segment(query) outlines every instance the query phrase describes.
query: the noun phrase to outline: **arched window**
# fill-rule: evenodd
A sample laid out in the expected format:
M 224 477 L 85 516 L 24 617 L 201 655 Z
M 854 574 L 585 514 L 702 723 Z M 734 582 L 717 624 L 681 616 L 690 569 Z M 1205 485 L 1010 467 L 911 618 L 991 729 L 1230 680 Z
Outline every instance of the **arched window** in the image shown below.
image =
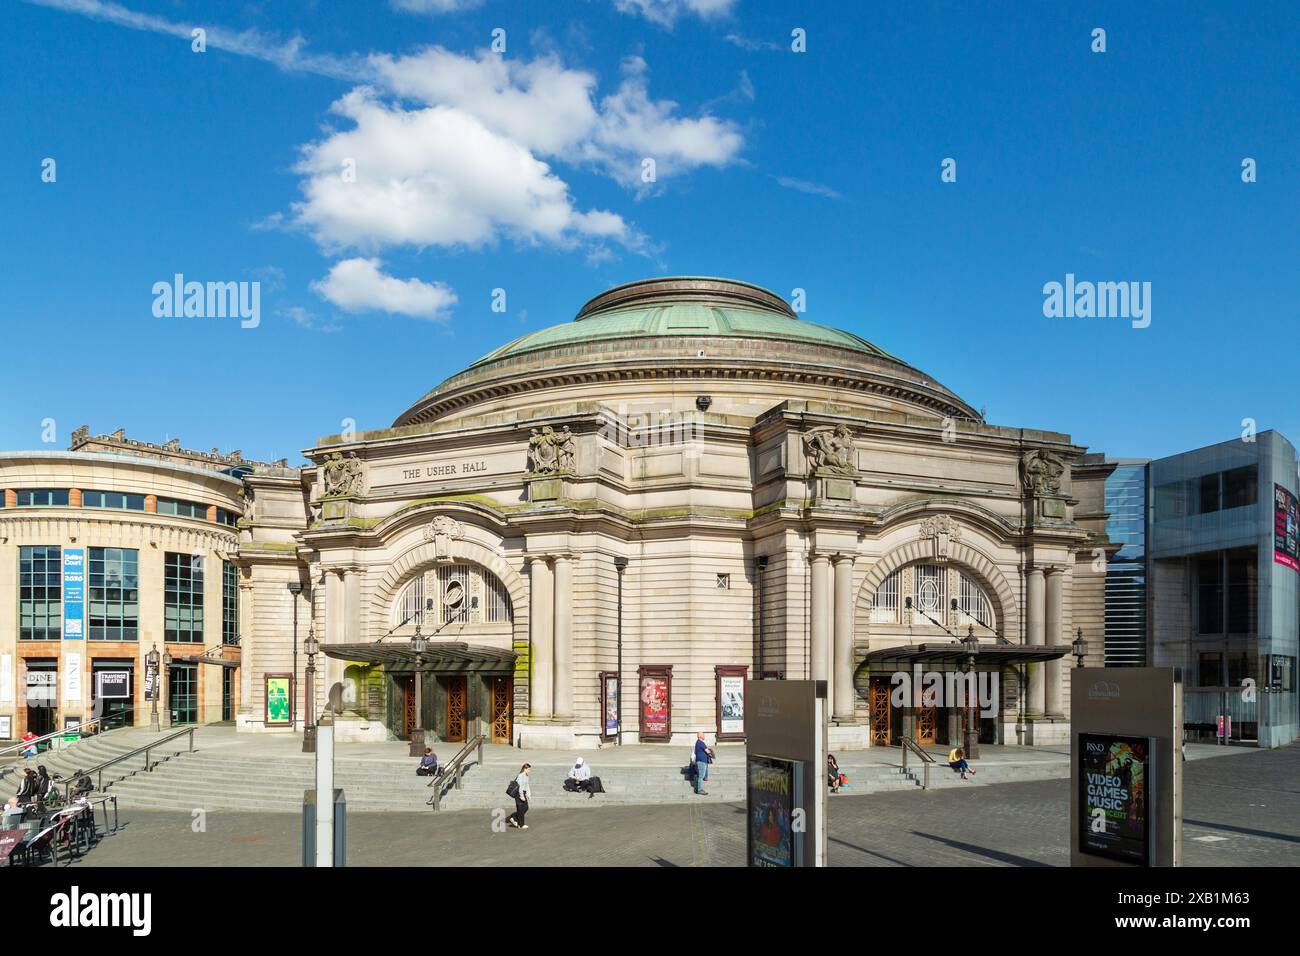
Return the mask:
M 392 624 L 398 627 L 404 620 L 411 627 L 417 624 L 426 629 L 454 623 L 473 624 L 512 623 L 513 611 L 508 592 L 502 582 L 493 574 L 480 566 L 460 563 L 437 566 L 412 579 L 400 593 L 395 605 Z M 426 610 L 426 599 L 433 599 L 433 611 Z
M 871 623 L 928 625 L 935 621 L 949 627 L 974 623 L 990 629 L 995 627 L 992 602 L 977 581 L 961 569 L 946 565 L 921 563 L 907 566 L 894 572 L 882 582 L 875 594 L 871 611 Z M 909 620 L 907 606 L 909 597 L 912 609 Z M 952 610 L 952 599 L 957 601 L 957 611 Z

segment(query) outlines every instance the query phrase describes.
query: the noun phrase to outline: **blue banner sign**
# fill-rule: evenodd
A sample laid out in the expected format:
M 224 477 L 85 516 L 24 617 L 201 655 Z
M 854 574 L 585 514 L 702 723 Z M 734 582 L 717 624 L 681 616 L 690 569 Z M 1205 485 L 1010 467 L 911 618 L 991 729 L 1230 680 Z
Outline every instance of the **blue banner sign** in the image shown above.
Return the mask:
M 84 638 L 85 603 L 85 562 L 84 549 L 72 549 L 64 548 L 63 553 L 62 584 L 63 604 L 63 639 L 68 640 L 80 640 Z

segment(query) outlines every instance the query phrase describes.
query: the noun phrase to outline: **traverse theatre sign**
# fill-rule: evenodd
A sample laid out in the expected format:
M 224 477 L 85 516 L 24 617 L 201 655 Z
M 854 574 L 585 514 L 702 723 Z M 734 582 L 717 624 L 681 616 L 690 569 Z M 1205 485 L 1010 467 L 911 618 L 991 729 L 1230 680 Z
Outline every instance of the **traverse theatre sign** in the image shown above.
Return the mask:
M 1073 672 L 1071 703 L 1071 866 L 1177 866 L 1180 862 L 1182 685 L 1179 670 L 1172 668 L 1083 668 Z

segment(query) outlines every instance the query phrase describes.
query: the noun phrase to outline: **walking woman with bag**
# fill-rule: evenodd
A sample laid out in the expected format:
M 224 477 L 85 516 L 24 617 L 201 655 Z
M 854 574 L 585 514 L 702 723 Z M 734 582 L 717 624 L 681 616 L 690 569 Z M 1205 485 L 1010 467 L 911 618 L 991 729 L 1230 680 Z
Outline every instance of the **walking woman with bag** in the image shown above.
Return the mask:
M 506 791 L 515 801 L 515 813 L 509 816 L 507 820 L 510 826 L 524 830 L 528 829 L 525 818 L 531 793 L 530 786 L 530 779 L 531 765 L 525 762 L 522 766 L 518 775 L 508 786 Z

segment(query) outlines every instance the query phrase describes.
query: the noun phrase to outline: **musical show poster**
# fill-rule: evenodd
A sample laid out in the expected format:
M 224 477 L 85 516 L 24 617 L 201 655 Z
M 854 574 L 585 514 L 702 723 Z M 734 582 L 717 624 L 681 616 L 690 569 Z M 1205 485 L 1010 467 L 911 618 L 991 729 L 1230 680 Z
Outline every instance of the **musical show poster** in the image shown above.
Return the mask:
M 793 825 L 795 779 L 794 762 L 759 756 L 749 756 L 748 761 L 749 865 L 757 867 L 791 867 L 795 865 L 795 851 Z
M 1083 733 L 1080 737 L 1080 791 L 1079 847 L 1081 852 L 1142 866 L 1149 865 L 1151 829 L 1151 742 L 1149 738 Z
M 1295 496 L 1282 486 L 1275 484 L 1274 499 L 1274 521 L 1275 525 L 1274 544 L 1274 562 L 1280 564 L 1300 572 L 1300 507 Z

